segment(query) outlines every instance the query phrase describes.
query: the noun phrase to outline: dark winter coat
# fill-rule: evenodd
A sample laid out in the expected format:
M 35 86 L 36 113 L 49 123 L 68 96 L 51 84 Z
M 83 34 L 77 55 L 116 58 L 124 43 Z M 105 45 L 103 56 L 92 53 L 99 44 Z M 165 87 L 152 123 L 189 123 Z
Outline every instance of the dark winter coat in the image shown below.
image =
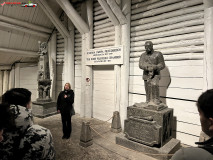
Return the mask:
M 73 115 L 75 115 L 74 106 L 73 108 L 74 98 L 74 94 L 73 90 L 63 90 L 65 91 L 61 91 L 58 97 L 57 102 L 57 110 L 60 110 L 61 114 L 63 114 L 70 113 L 71 117 Z M 66 95 L 67 97 L 65 98 L 64 96 Z
M 3 160 L 54 160 L 55 158 L 55 152 L 53 146 L 53 142 L 52 135 L 49 130 L 41 126 L 33 124 L 32 115 L 30 111 L 26 107 L 20 106 L 11 105 L 10 107 L 15 117 L 16 128 L 12 131 L 4 130 L 4 131 L 3 135 L 4 139 L 0 144 L 0 159 Z

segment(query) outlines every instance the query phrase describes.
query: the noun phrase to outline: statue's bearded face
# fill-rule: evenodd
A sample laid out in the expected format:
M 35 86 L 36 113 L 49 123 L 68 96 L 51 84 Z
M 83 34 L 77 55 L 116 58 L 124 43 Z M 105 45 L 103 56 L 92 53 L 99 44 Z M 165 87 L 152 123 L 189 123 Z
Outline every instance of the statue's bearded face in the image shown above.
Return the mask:
M 153 49 L 153 44 L 149 42 L 145 43 L 145 48 L 147 52 L 151 52 Z

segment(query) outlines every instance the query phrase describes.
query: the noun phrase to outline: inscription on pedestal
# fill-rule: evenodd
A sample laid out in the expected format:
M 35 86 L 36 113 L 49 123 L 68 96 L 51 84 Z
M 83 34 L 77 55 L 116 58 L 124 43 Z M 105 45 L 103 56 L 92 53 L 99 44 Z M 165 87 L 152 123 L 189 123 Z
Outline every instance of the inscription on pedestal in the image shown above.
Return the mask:
M 172 124 L 173 110 L 169 108 L 167 108 L 163 110 L 159 111 L 151 110 L 145 108 L 144 109 L 143 104 L 138 105 L 143 107 L 139 107 L 138 107 L 137 103 L 136 105 L 128 107 L 127 108 L 127 118 L 133 117 L 137 119 L 141 119 L 149 121 L 153 121 L 157 123 L 156 124 L 162 127 L 161 130 L 161 134 L 159 135 L 161 138 L 160 146 L 164 145 L 167 140 L 171 138 L 172 134 Z M 155 132 L 150 132 L 150 135 L 153 135 L 154 133 Z M 125 122 L 126 124 L 126 121 Z
M 127 120 L 125 120 L 125 128 L 124 132 L 127 138 L 134 141 L 145 144 L 151 146 L 157 145 L 161 143 L 161 127 L 154 121 L 150 121 L 133 117 L 131 117 Z

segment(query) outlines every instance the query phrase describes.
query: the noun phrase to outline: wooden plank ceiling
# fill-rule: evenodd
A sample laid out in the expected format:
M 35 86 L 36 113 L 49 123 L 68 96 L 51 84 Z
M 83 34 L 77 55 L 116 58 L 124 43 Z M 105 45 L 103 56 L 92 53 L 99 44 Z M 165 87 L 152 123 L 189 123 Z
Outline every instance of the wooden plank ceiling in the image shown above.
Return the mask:
M 48 37 L 46 38 L 36 35 L 31 34 L 0 26 L 0 48 L 12 49 L 19 50 L 28 51 L 32 51 L 37 52 L 38 50 L 38 41 L 47 41 Z M 21 7 L 21 5 L 15 5 L 7 4 L 3 6 L 1 4 L 0 7 L 0 15 L 7 17 L 12 18 L 23 21 L 33 24 L 45 27 L 52 30 L 55 27 L 40 7 L 39 5 L 36 7 Z M 7 52 L 0 51 L 0 65 L 10 65 L 13 63 L 17 61 L 37 61 L 37 58 L 31 58 L 27 57 L 19 56 L 15 54 L 11 54 Z M 62 11 L 62 10 L 56 2 L 55 0 L 47 0 L 48 5 L 49 5 L 56 14 L 59 17 Z M 0 3 L 7 2 L 15 2 L 17 1 L 9 0 L 0 0 Z M 19 1 L 28 3 L 28 1 L 26 0 Z M 32 3 L 36 3 L 36 0 L 31 0 Z

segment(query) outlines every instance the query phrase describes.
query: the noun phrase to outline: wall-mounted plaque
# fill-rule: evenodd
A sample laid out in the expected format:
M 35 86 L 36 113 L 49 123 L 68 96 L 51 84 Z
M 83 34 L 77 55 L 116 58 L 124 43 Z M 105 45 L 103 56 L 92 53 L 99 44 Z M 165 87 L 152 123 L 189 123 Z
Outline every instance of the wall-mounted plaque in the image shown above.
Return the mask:
M 87 51 L 85 58 L 86 65 L 110 65 L 119 64 L 123 64 L 123 46 L 112 46 L 114 47 L 109 47 L 97 49 L 92 49 Z

